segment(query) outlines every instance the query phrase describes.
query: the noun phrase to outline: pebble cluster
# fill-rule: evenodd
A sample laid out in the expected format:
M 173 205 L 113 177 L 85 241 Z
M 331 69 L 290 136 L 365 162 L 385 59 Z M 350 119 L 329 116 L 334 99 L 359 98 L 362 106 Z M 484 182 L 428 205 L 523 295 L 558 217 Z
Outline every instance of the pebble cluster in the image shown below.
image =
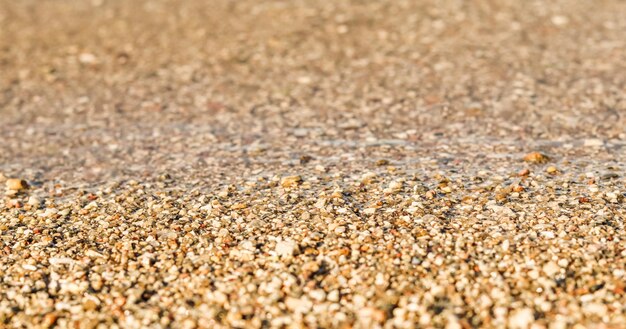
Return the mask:
M 0 293 L 0 327 L 17 328 L 508 328 L 623 328 L 626 323 L 626 133 L 626 74 L 626 2 L 618 0 L 590 1 L 313 1 L 197 1 L 20 1 L 0 0 Z
M 551 173 L 551 164 L 526 164 L 521 158 L 506 175 L 489 171 L 470 176 L 450 170 L 431 175 L 393 165 L 393 161 L 372 161 L 367 171 L 327 169 L 314 160 L 298 169 L 301 175 L 262 174 L 232 178 L 231 183 L 205 193 L 199 188 L 180 188 L 177 178 L 164 175 L 151 182 L 126 181 L 72 194 L 65 199 L 59 186 L 46 192 L 19 179 L 6 179 L 7 196 L 0 203 L 0 226 L 3 244 L 0 272 L 2 276 L 1 320 L 15 326 L 37 323 L 43 326 L 141 327 L 150 325 L 192 327 L 344 327 L 349 326 L 410 328 L 416 325 L 455 328 L 474 327 L 565 328 L 575 324 L 607 323 L 616 326 L 626 321 L 624 201 L 625 190 L 620 172 L 575 174 L 564 166 Z

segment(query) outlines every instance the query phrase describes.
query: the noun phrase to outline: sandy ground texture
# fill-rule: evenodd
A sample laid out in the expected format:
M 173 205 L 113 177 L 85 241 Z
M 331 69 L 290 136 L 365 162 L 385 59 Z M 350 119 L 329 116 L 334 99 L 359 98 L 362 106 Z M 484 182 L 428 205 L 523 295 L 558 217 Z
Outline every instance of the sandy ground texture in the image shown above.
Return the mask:
M 626 185 L 626 2 L 617 0 L 545 1 L 342 1 L 244 1 L 0 0 L 0 321 L 0 326 L 80 328 L 518 328 L 626 328 Z

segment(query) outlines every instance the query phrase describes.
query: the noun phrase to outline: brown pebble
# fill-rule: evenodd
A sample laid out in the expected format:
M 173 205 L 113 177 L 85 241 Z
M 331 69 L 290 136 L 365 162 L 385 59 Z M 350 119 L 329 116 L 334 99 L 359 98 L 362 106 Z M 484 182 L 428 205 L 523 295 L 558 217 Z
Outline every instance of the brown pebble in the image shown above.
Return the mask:
M 97 304 L 94 300 L 90 299 L 87 299 L 83 304 L 83 309 L 86 311 L 91 311 L 96 309 L 98 305 Z
M 532 163 L 544 163 L 548 161 L 549 161 L 549 157 L 539 152 L 532 152 L 524 156 L 524 161 Z
M 231 206 L 231 209 L 236 210 L 243 209 L 247 207 L 247 205 L 243 203 L 236 203 Z
M 515 192 L 523 192 L 525 190 L 523 186 L 517 185 L 515 186 L 514 186 L 512 190 Z
M 426 198 L 431 199 L 432 199 L 436 196 L 436 192 L 435 192 L 431 190 L 425 193 Z
M 530 174 L 530 170 L 528 169 L 524 169 L 518 172 L 518 176 L 522 177 L 527 176 Z
M 54 326 L 55 325 L 58 318 L 58 315 L 55 313 L 47 313 L 47 314 L 43 316 L 41 326 L 43 328 L 50 328 Z
M 380 159 L 376 161 L 376 165 L 378 166 L 382 166 L 387 165 L 390 163 L 389 160 L 385 159 Z
M 504 201 L 506 200 L 508 195 L 508 191 L 501 191 L 498 193 L 496 193 L 495 198 L 498 201 Z
M 290 176 L 284 177 L 281 181 L 281 186 L 285 188 L 294 187 L 299 185 L 302 181 L 302 180 L 301 176 L 297 175 L 293 175 L 295 176 Z
M 313 157 L 308 155 L 302 155 L 299 160 L 300 164 L 303 165 L 304 165 L 308 163 L 313 160 Z

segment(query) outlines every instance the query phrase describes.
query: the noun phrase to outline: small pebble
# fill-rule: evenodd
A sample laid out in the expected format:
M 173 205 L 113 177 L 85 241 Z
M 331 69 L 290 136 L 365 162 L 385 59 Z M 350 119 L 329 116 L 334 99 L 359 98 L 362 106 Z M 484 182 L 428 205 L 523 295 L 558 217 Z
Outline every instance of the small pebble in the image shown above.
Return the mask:
M 5 183 L 8 190 L 17 191 L 21 191 L 26 189 L 29 187 L 26 181 L 21 179 L 11 178 L 12 179 L 7 179 Z
M 553 175 L 558 173 L 558 169 L 557 168 L 553 166 L 550 166 L 546 168 L 546 172 Z
M 549 161 L 549 157 L 539 152 L 533 152 L 524 156 L 524 161 L 532 163 L 544 163 L 548 161 Z
M 293 175 L 295 176 L 290 176 L 284 177 L 281 181 L 281 186 L 285 188 L 292 188 L 298 186 L 302 181 L 302 180 L 301 176 L 297 175 Z
M 298 245 L 293 241 L 281 241 L 276 244 L 275 251 L 278 256 L 283 257 L 290 257 L 294 255 L 298 249 Z
M 528 329 L 534 321 L 534 313 L 532 309 L 526 308 L 521 308 L 523 309 L 514 310 L 508 321 L 509 327 L 513 329 Z

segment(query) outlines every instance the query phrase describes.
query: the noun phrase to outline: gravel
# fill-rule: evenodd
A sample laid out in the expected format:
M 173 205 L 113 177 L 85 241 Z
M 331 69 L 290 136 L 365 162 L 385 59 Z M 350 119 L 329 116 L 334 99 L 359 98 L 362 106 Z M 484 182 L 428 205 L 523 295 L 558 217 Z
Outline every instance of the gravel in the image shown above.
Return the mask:
M 371 328 L 474 328 L 621 328 L 626 322 L 625 148 L 626 68 L 626 4 L 622 1 L 444 2 L 434 1 L 120 1 L 0 1 L 0 182 L 7 187 L 0 192 L 0 327 L 146 328 L 272 328 L 276 327 Z

